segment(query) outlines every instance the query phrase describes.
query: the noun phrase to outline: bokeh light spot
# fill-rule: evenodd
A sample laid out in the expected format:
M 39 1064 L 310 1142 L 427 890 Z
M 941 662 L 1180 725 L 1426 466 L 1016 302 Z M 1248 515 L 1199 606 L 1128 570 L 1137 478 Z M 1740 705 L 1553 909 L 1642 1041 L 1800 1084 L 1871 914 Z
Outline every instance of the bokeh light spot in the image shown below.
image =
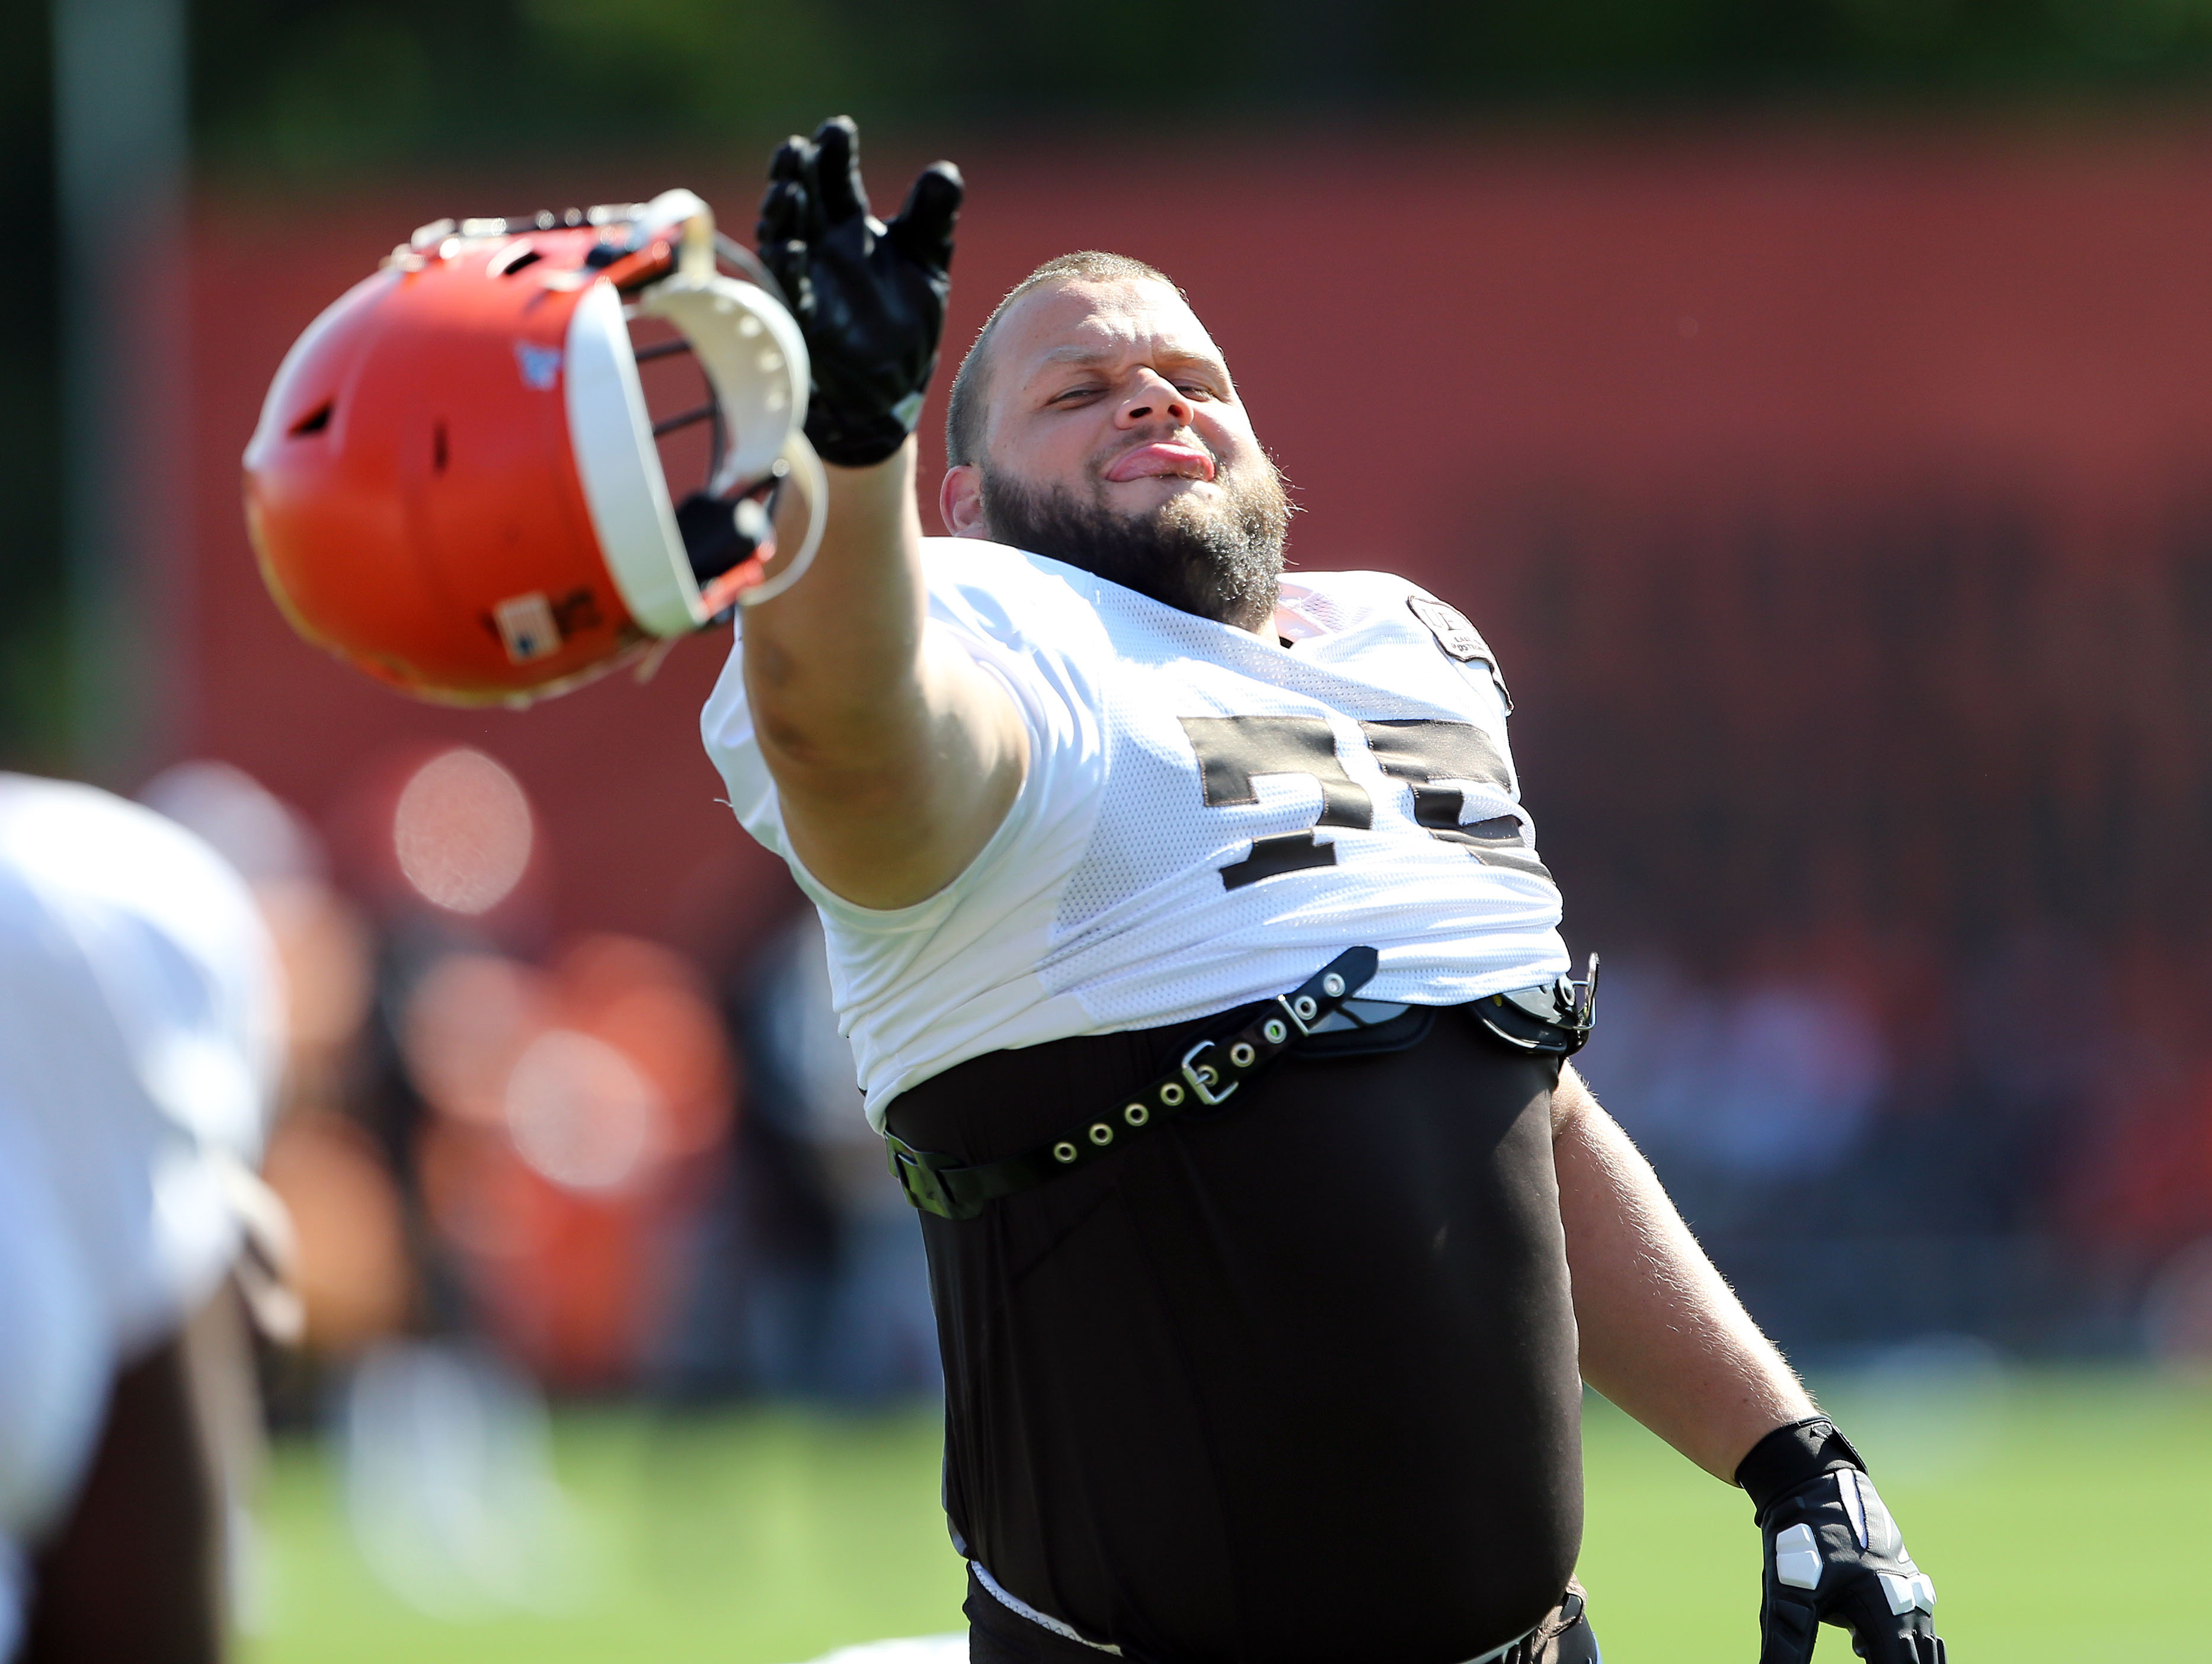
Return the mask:
M 410 1078 L 419 1091 L 442 1114 L 471 1123 L 495 1127 L 504 1121 L 507 1082 L 514 1062 L 532 1038 L 552 1024 L 542 974 L 494 954 L 456 953 L 442 956 L 426 971 L 406 998 L 400 1029 L 402 1054 Z
M 436 906 L 466 915 L 482 914 L 500 903 L 512 892 L 527 868 L 535 836 L 528 800 L 514 776 L 492 758 L 471 748 L 453 748 L 431 759 L 415 773 L 399 795 L 393 821 L 394 848 L 401 871 L 417 892 Z
M 659 1093 L 624 1054 L 605 1042 L 575 1030 L 554 1029 L 535 1038 L 518 1058 L 507 1084 L 506 1103 L 509 1133 L 522 1159 L 550 1181 L 573 1190 L 601 1191 L 617 1188 L 637 1174 L 656 1151 L 665 1112 Z

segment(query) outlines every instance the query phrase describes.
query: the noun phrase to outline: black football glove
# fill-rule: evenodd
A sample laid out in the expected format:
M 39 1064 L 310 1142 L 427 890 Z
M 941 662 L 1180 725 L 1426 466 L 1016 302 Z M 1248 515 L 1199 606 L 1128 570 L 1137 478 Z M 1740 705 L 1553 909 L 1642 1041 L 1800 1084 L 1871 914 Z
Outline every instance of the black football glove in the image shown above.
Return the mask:
M 779 282 L 807 343 L 814 383 L 804 431 L 824 461 L 848 468 L 871 465 L 896 453 L 915 426 L 937 360 L 949 287 L 953 229 L 964 191 L 960 172 L 948 161 L 935 162 L 917 178 L 901 214 L 887 227 L 872 216 L 858 163 L 856 125 L 846 117 L 823 122 L 811 141 L 793 136 L 775 151 L 757 229 L 758 254 Z
M 1813 1658 L 1818 1624 L 1825 1621 L 1849 1631 L 1856 1654 L 1870 1664 L 1945 1664 L 1946 1651 L 1933 1626 L 1934 1587 L 1908 1555 L 1898 1527 L 1875 1491 L 1855 1449 L 1830 1421 L 1816 1418 L 1777 1430 L 1760 1441 L 1739 1467 L 1735 1478 L 1753 1499 L 1765 1552 L 1761 1664 L 1806 1664 Z

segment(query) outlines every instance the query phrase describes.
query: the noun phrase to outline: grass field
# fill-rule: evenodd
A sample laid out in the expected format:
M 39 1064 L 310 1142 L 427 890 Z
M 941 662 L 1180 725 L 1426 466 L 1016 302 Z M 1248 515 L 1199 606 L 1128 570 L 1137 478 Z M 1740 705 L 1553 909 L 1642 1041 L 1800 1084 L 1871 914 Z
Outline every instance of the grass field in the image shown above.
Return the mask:
M 574 1524 L 569 1570 L 529 1597 L 550 1610 L 429 1618 L 386 1594 L 351 1546 L 332 1467 L 311 1442 L 279 1447 L 262 1497 L 264 1608 L 249 1663 L 568 1664 L 787 1664 L 854 1641 L 957 1628 L 961 1578 L 937 1509 L 939 1424 L 934 1412 L 864 1419 L 750 1409 L 671 1422 L 623 1412 L 568 1412 L 556 1423 L 556 1462 Z M 2107 1655 L 2212 1660 L 2195 1599 L 2212 1544 L 2212 1388 L 2128 1373 L 1981 1372 L 1836 1382 L 1826 1401 L 1862 1445 L 1915 1555 L 1939 1584 L 1941 1625 L 1960 1664 L 2028 1664 Z M 1606 1405 L 1593 1402 L 1586 1429 L 1589 1506 L 1583 1575 L 1609 1664 L 1756 1658 L 1757 1543 L 1741 1495 L 1705 1478 Z M 1841 1631 L 1824 1631 L 1820 1653 L 1832 1664 L 1852 1656 Z

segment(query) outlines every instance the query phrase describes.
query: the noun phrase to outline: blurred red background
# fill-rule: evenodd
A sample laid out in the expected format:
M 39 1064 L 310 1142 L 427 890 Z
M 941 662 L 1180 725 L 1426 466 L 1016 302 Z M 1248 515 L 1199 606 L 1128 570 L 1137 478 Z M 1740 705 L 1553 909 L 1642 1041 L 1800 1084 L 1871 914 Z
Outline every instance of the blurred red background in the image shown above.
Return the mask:
M 1525 707 L 1557 668 L 1516 647 L 1513 612 L 1528 593 L 1510 582 L 1564 521 L 1595 580 L 1663 521 L 1685 579 L 1749 517 L 1808 533 L 1928 494 L 2014 507 L 2094 562 L 2158 558 L 2160 514 L 2197 493 L 2212 432 L 2212 141 L 2194 129 L 2054 143 L 1949 131 L 1831 132 L 1778 128 L 1753 140 L 1654 134 L 1449 141 L 1379 133 L 1200 154 L 1164 143 L 960 155 L 970 182 L 948 341 L 957 352 L 999 295 L 1036 261 L 1073 246 L 1110 246 L 1153 260 L 1177 276 L 1230 355 L 1259 427 L 1298 491 L 1294 562 L 1402 569 L 1467 607 L 1501 644 Z M 684 645 L 647 688 L 619 677 L 524 714 L 447 712 L 404 703 L 292 638 L 260 590 L 240 523 L 235 464 L 281 353 L 313 314 L 425 218 L 642 196 L 678 181 L 700 188 L 741 234 L 750 229 L 753 179 L 668 163 L 558 180 L 455 176 L 309 203 L 233 197 L 204 203 L 197 223 L 194 282 L 198 569 L 173 720 L 178 750 L 228 757 L 312 813 L 327 817 L 367 758 L 400 742 L 449 738 L 482 745 L 516 770 L 557 835 L 550 891 L 559 929 L 615 928 L 682 941 L 738 931 L 789 895 L 775 869 L 730 823 L 696 741 L 695 715 L 720 663 L 722 637 Z M 1622 675 L 1662 674 L 1668 642 L 1645 640 Z M 901 189 L 913 158 L 876 159 L 878 197 Z
M 1875 1026 L 1879 1130 L 1837 1134 L 1877 1183 L 1817 1163 L 1750 1213 L 1723 1130 L 1662 1166 L 1732 1276 L 1785 1342 L 1964 1328 L 2021 1345 L 2120 1345 L 2130 1282 L 2212 1226 L 2212 1054 L 2203 1015 L 2212 998 L 2212 126 L 2058 131 L 1784 124 L 1451 138 L 1383 131 L 1198 152 L 1167 143 L 971 150 L 947 351 L 962 350 L 1000 295 L 1042 258 L 1084 245 L 1138 254 L 1177 276 L 1221 343 L 1298 497 L 1292 564 L 1398 569 L 1465 608 L 1504 656 L 1528 796 L 1568 899 L 1567 937 L 1753 1001 L 1775 989 Z M 727 637 L 683 643 L 647 686 L 621 675 L 526 713 L 448 711 L 404 701 L 295 639 L 263 593 L 240 522 L 236 462 L 278 358 L 313 315 L 426 219 L 628 199 L 688 183 L 748 234 L 752 172 L 665 161 L 555 179 L 454 173 L 311 203 L 240 195 L 204 201 L 195 232 L 196 564 L 169 720 L 175 750 L 233 761 L 323 824 L 355 894 L 386 886 L 392 792 L 433 746 L 465 742 L 512 768 L 538 810 L 532 869 L 493 933 L 525 956 L 592 931 L 659 938 L 720 975 L 748 961 L 797 891 L 727 816 L 696 726 Z M 1621 971 L 1613 1029 L 1589 1054 L 1601 1088 L 1636 1063 L 1631 970 Z M 878 156 L 870 171 L 884 210 L 921 160 Z M 929 505 L 941 454 L 934 410 L 923 433 Z

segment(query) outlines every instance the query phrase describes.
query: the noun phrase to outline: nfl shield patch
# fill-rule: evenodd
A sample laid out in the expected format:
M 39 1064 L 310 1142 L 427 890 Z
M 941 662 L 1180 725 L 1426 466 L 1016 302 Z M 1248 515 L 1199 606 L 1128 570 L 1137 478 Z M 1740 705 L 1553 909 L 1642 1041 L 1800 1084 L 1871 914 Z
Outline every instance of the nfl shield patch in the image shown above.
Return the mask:
M 1416 617 L 1429 629 L 1447 655 L 1463 662 L 1480 662 L 1486 665 L 1510 714 L 1513 707 L 1495 656 L 1476 629 L 1466 616 L 1450 605 L 1425 595 L 1408 596 L 1407 605 Z

